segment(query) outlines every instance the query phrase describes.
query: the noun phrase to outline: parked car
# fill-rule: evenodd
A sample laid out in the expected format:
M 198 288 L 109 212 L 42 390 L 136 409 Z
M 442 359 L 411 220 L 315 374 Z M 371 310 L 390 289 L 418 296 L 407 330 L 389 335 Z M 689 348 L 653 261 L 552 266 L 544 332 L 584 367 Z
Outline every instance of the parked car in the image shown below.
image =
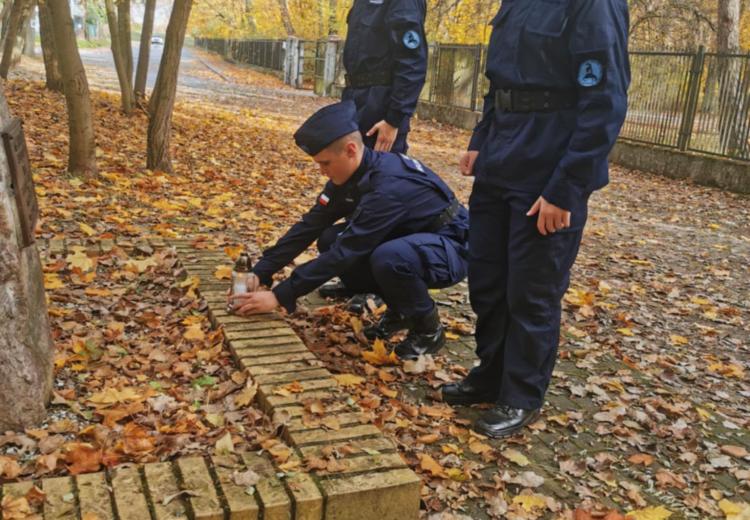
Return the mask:
M 164 39 L 158 36 L 155 36 L 151 38 L 151 44 L 163 45 L 164 43 Z

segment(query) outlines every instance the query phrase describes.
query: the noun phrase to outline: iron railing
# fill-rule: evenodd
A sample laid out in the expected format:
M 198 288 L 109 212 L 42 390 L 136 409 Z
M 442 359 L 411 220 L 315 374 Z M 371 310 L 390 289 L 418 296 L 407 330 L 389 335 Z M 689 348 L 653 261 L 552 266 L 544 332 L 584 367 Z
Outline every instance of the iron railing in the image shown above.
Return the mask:
M 629 109 L 620 138 L 676 149 L 716 155 L 750 162 L 750 55 L 706 53 L 702 48 L 695 52 L 630 52 L 632 80 L 629 96 Z M 424 102 L 481 112 L 482 99 L 488 88 L 488 81 L 483 73 L 486 61 L 486 47 L 479 45 L 431 44 L 426 82 L 419 99 Z M 251 40 L 241 41 L 204 39 L 196 38 L 196 45 L 246 63 L 273 70 L 283 70 L 285 40 Z M 301 42 L 303 85 L 320 94 L 325 92 L 325 66 L 327 41 Z M 337 46 L 334 80 L 334 87 L 343 88 L 343 68 L 341 61 L 343 42 L 332 42 Z

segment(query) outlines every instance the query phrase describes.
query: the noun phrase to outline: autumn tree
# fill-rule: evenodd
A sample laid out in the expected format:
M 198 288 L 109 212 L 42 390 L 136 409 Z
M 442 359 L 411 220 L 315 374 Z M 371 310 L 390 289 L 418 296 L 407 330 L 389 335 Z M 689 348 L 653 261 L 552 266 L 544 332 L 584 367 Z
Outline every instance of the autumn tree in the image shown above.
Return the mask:
M 42 51 L 42 55 L 45 69 L 46 83 L 46 88 L 54 91 L 63 92 L 63 84 L 60 72 L 59 62 L 57 57 L 53 31 L 51 21 L 47 0 L 39 0 L 38 6 L 39 14 L 40 36 Z
M 146 0 L 139 48 L 138 61 L 136 72 L 134 88 L 134 92 L 136 99 L 141 99 L 145 98 L 146 83 L 147 79 L 149 65 L 150 43 L 153 31 L 154 16 L 156 4 L 156 0 Z
M 154 87 L 149 104 L 149 121 L 147 137 L 147 167 L 152 170 L 172 171 L 169 149 L 171 133 L 171 124 L 173 108 L 175 100 L 180 59 L 189 17 L 192 5 L 192 0 L 175 0 L 167 28 L 162 58 Z
M 110 32 L 110 41 L 112 53 L 121 93 L 121 104 L 123 112 L 128 115 L 132 113 L 134 105 L 133 70 L 133 64 L 132 49 L 130 39 L 130 0 L 119 0 L 115 6 L 114 0 L 105 0 L 106 15 Z
M 67 108 L 69 133 L 69 148 L 68 171 L 73 174 L 86 176 L 96 174 L 96 164 L 94 132 L 89 87 L 85 71 L 79 54 L 68 0 L 46 0 L 51 18 L 56 54 L 62 79 Z
M 23 35 L 21 30 L 24 24 L 25 19 L 29 16 L 33 2 L 30 0 L 14 0 L 11 7 L 10 16 L 3 43 L 2 59 L 0 61 L 0 77 L 6 79 L 12 63 L 14 51 L 19 45 L 19 35 L 21 46 L 23 43 Z

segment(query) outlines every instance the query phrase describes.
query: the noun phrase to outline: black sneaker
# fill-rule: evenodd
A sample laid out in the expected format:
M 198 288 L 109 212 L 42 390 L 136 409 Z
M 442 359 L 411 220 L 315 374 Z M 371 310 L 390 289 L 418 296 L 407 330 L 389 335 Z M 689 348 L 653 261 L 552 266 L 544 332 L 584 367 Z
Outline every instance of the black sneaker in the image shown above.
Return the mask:
M 372 340 L 377 338 L 382 339 L 387 339 L 399 331 L 409 329 L 411 324 L 411 320 L 400 313 L 388 309 L 377 323 L 364 329 L 364 334 L 367 339 Z

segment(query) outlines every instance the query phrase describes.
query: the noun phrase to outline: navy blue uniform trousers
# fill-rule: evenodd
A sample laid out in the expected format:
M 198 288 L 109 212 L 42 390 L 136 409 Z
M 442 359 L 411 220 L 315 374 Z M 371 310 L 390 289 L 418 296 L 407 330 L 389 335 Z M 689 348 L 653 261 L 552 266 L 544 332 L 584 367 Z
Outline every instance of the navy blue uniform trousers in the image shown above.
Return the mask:
M 434 302 L 428 293 L 428 289 L 438 289 L 452 286 L 464 279 L 467 273 L 467 263 L 460 253 L 460 246 L 450 238 L 434 233 L 416 233 L 385 242 L 376 248 L 369 257 L 358 262 L 339 276 L 346 287 L 357 293 L 375 293 L 381 295 L 390 309 L 409 317 L 427 315 L 434 307 Z M 345 222 L 327 228 L 321 235 L 317 243 L 320 252 L 325 252 L 331 247 L 340 232 L 347 226 Z
M 569 272 L 577 255 L 587 215 L 587 196 L 572 209 L 571 227 L 546 236 L 541 235 L 536 226 L 538 216 L 528 217 L 527 213 L 539 194 L 511 190 L 479 181 L 474 184 L 469 204 L 470 223 L 469 240 L 469 281 L 471 304 L 477 316 L 476 334 L 477 354 L 481 363 L 468 374 L 469 381 L 490 392 L 496 392 L 498 403 L 518 408 L 531 409 L 541 408 L 556 360 L 561 318 L 561 300 L 569 284 Z

